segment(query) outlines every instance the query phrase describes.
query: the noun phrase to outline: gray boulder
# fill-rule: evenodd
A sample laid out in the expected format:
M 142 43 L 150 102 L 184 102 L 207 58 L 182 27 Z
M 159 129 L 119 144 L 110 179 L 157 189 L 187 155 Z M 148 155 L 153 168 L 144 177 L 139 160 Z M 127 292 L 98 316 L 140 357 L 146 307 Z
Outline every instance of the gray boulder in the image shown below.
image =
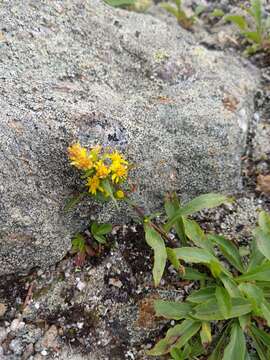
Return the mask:
M 1 28 L 0 45 L 0 210 L 0 274 L 29 270 L 36 266 L 45 267 L 57 261 L 66 254 L 73 234 L 87 224 L 91 216 L 122 222 L 126 220 L 125 208 L 120 216 L 113 207 L 102 207 L 89 201 L 67 216 L 62 210 L 67 199 L 80 185 L 76 171 L 69 166 L 65 150 L 72 141 L 79 140 L 85 145 L 101 144 L 116 147 L 123 151 L 131 162 L 136 164 L 132 177 L 137 186 L 137 198 L 149 210 L 159 208 L 164 192 L 177 189 L 184 198 L 211 191 L 235 192 L 241 189 L 240 160 L 245 148 L 245 142 L 253 101 L 252 94 L 258 77 L 251 67 L 232 55 L 208 50 L 197 44 L 192 35 L 175 24 L 171 26 L 153 16 L 114 9 L 97 0 L 85 1 L 31 1 L 3 0 L 0 9 Z

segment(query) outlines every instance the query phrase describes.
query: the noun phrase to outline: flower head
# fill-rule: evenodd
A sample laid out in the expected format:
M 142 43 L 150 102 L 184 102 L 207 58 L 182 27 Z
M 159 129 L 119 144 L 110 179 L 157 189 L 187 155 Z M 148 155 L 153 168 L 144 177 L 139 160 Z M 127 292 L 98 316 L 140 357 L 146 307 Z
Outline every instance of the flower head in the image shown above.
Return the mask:
M 115 151 L 111 154 L 109 154 L 109 158 L 113 161 L 112 162 L 123 164 L 126 164 L 127 166 L 128 163 L 118 151 Z
M 124 192 L 121 190 L 117 190 L 115 194 L 115 197 L 120 200 L 122 200 L 125 196 Z
M 101 178 L 101 179 L 105 178 L 109 175 L 110 171 L 110 169 L 106 166 L 102 160 L 99 160 L 95 165 L 96 173 L 97 177 Z
M 68 147 L 68 154 L 71 161 L 71 164 L 78 168 L 78 169 L 85 170 L 90 170 L 93 166 L 93 162 L 91 156 L 88 152 L 87 149 L 82 147 L 79 143 L 76 143 Z
M 110 168 L 112 173 L 112 177 L 111 178 L 113 182 L 118 183 L 121 181 L 125 180 L 127 176 L 128 171 L 128 167 L 125 165 L 116 161 L 114 161 L 111 166 Z
M 97 175 L 92 176 L 94 177 L 89 177 L 86 184 L 89 188 L 89 192 L 93 195 L 96 195 L 97 191 L 104 192 L 104 190 L 100 184 L 100 180 Z

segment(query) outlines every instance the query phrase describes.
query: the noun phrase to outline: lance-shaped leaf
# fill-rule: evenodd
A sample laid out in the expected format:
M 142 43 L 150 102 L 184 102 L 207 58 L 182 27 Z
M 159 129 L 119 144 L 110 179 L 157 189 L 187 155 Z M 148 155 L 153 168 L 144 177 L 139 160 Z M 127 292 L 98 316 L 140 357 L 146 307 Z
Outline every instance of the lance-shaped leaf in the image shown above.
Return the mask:
M 210 321 L 217 320 L 225 320 L 224 316 L 220 310 L 218 305 L 216 299 L 205 302 L 205 303 L 202 304 L 195 307 L 193 317 L 200 320 Z M 232 306 L 229 318 L 233 318 L 241 316 L 246 314 L 250 312 L 252 308 L 251 304 L 245 299 L 241 298 L 232 298 Z
M 185 267 L 185 273 L 181 275 L 181 278 L 188 280 L 205 280 L 210 279 L 206 274 L 202 273 L 195 269 L 189 267 Z
M 185 261 L 185 262 L 196 263 L 210 264 L 212 260 L 213 261 L 218 261 L 216 257 L 214 256 L 208 251 L 204 249 L 197 248 L 191 247 L 183 247 L 181 248 L 175 248 L 174 251 L 177 257 Z
M 247 27 L 247 22 L 244 16 L 238 15 L 227 15 L 223 20 L 231 22 L 238 26 L 240 30 L 244 31 Z
M 232 309 L 232 301 L 230 296 L 228 292 L 225 288 L 221 287 L 217 287 L 215 292 L 216 298 L 218 305 L 220 311 L 224 317 L 226 319 L 230 318 L 231 311 Z
M 175 249 L 169 248 L 167 246 L 166 250 L 167 254 L 167 257 L 169 261 L 173 266 L 175 269 L 175 270 L 179 272 L 181 268 L 181 265 L 179 259 L 178 259 L 174 250 Z
M 238 271 L 243 272 L 244 270 L 243 264 L 239 252 L 238 248 L 230 241 L 222 236 L 214 235 L 213 236 L 212 234 L 208 236 L 208 239 L 215 244 L 216 244 L 224 256 Z
M 259 215 L 258 221 L 259 225 L 262 230 L 263 231 L 267 233 L 270 232 L 270 214 L 264 211 L 261 211 Z
M 176 212 L 180 210 L 180 203 L 176 193 L 173 193 L 166 197 L 165 202 L 165 210 L 169 220 L 170 219 L 173 218 Z M 175 222 L 174 227 L 180 241 L 181 241 L 181 245 L 186 245 L 187 241 L 183 222 L 183 217 L 179 217 L 179 219 Z
M 221 194 L 209 193 L 210 194 L 205 194 L 195 198 L 185 205 L 180 208 L 176 213 L 173 218 L 169 220 L 165 226 L 166 231 L 169 231 L 178 219 L 178 218 L 183 216 L 187 216 L 206 208 L 212 208 L 220 205 L 224 203 L 230 202 L 233 200 Z
M 166 247 L 164 241 L 160 235 L 152 226 L 147 223 L 146 223 L 144 227 L 145 231 L 145 236 L 147 244 L 153 249 L 154 253 L 154 265 L 152 273 L 153 273 L 154 283 L 156 287 L 158 286 L 162 277 L 165 268 L 167 257 Z
M 154 307 L 156 312 L 156 316 L 161 316 L 166 318 L 169 319 L 179 320 L 184 318 L 185 317 L 191 312 L 192 308 L 191 304 L 169 301 L 158 300 L 154 302 Z
M 201 326 L 200 322 L 188 319 L 182 322 L 182 323 L 177 325 L 170 329 L 168 331 L 164 339 L 161 340 L 154 346 L 155 347 L 146 353 L 149 355 L 157 356 L 162 355 L 169 353 L 174 347 L 181 349 L 188 341 L 191 338 L 198 332 Z
M 105 0 L 105 2 L 109 5 L 113 7 L 119 7 L 127 5 L 133 5 L 135 2 L 135 0 Z
M 203 345 L 204 348 L 207 348 L 212 341 L 211 328 L 211 326 L 209 322 L 202 322 L 202 327 L 200 333 L 201 341 Z
M 270 326 L 270 305 L 265 299 L 261 304 L 261 308 L 263 316 L 267 322 L 267 325 Z
M 242 295 L 239 289 L 238 288 L 237 283 L 230 277 L 224 274 L 221 274 L 220 276 L 220 280 L 221 280 L 225 288 L 228 292 L 231 297 L 241 297 Z
M 261 228 L 257 227 L 253 232 L 253 234 L 256 240 L 257 246 L 262 255 L 269 260 L 270 260 L 270 232 L 264 232 Z
M 247 352 L 245 337 L 243 331 L 237 322 L 232 325 L 231 332 L 230 341 L 224 351 L 224 355 L 222 360 L 230 360 L 234 359 L 241 360 L 245 360 L 246 358 L 246 350 Z
M 250 283 L 241 283 L 238 287 L 239 289 L 246 297 L 250 302 L 252 304 L 253 310 L 259 317 L 260 313 L 260 307 L 262 303 L 264 300 L 264 294 L 262 290 L 263 289 L 261 289 L 255 285 Z
M 186 300 L 190 302 L 199 304 L 207 301 L 215 299 L 215 295 L 216 287 L 214 286 L 210 287 L 208 287 L 200 289 L 196 291 L 193 291 L 191 295 L 188 296 Z
M 213 252 L 213 247 L 211 241 L 209 241 L 204 232 L 196 221 L 187 219 L 183 219 L 184 224 L 185 232 L 188 238 L 197 246 L 201 248 L 204 248 L 211 252 Z
M 250 328 L 253 334 L 259 338 L 261 342 L 265 345 L 270 349 L 270 335 L 261 329 L 260 329 L 253 325 L 251 325 L 251 328 Z
M 253 341 L 253 345 L 255 348 L 260 359 L 261 360 L 269 360 L 267 353 L 268 347 L 267 347 L 263 344 L 261 340 L 256 334 L 254 331 L 254 327 L 251 326 L 249 333 Z
M 249 281 L 253 280 L 258 281 L 270 281 L 270 261 L 268 261 L 260 265 L 256 266 L 251 269 L 251 270 L 236 278 L 234 279 L 238 282 Z
M 228 335 L 231 327 L 232 321 L 231 321 L 227 324 L 225 329 L 223 329 L 220 336 L 216 346 L 208 359 L 209 360 L 220 360 L 220 357 L 223 350 L 224 349 L 227 342 Z
M 259 265 L 260 265 L 266 260 L 264 256 L 259 250 L 255 239 L 254 238 L 251 244 L 251 253 L 250 260 L 248 265 L 247 272 L 251 271 L 251 270 Z

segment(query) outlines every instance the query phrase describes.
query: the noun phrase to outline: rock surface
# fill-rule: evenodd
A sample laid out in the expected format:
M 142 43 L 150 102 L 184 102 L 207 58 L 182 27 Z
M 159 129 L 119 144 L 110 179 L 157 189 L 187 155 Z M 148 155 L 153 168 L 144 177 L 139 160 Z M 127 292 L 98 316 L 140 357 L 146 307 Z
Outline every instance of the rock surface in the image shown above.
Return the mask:
M 89 215 L 97 214 L 104 219 L 108 215 L 120 219 L 114 210 L 86 204 L 68 217 L 63 211 L 64 202 L 76 187 L 77 174 L 69 167 L 66 156 L 66 148 L 71 142 L 79 139 L 85 145 L 101 144 L 119 147 L 137 166 L 133 176 L 138 188 L 138 196 L 146 207 L 157 208 L 165 191 L 176 189 L 185 197 L 208 191 L 235 191 L 241 188 L 240 173 L 240 158 L 244 151 L 249 119 L 253 103 L 252 93 L 257 81 L 256 73 L 239 59 L 197 45 L 191 34 L 176 25 L 172 26 L 151 16 L 112 9 L 99 1 L 50 1 L 21 3 L 15 0 L 3 0 L 0 10 L 1 27 L 0 54 L 0 125 L 0 274 L 27 270 L 36 266 L 46 267 L 63 257 L 70 245 L 71 235 L 89 221 Z

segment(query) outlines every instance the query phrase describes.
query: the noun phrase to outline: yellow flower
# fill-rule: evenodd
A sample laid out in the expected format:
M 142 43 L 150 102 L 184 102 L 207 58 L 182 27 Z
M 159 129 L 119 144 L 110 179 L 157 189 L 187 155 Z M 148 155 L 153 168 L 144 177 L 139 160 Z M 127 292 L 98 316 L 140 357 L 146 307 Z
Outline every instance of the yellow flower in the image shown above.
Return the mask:
M 118 151 L 115 151 L 111 154 L 109 154 L 109 158 L 113 161 L 112 162 L 120 163 L 121 164 L 125 164 L 127 165 L 128 163 Z
M 78 168 L 79 169 L 86 170 L 90 170 L 93 166 L 93 162 L 91 158 L 91 156 L 88 152 L 86 148 L 82 147 L 79 143 L 76 143 L 68 147 L 68 154 L 71 161 L 71 164 Z
M 89 177 L 87 183 L 88 188 L 89 186 L 89 191 L 92 195 L 96 195 L 98 189 L 100 192 L 104 192 L 104 190 L 100 184 L 100 180 L 95 174 L 93 177 Z
M 109 175 L 110 171 L 110 169 L 105 165 L 103 161 L 99 160 L 101 161 L 99 161 L 95 164 L 96 174 L 98 177 L 102 179 L 107 177 Z
M 117 192 L 116 190 L 115 197 L 120 200 L 124 198 L 125 196 L 124 192 L 122 190 L 118 190 Z
M 124 165 L 116 161 L 114 161 L 111 166 L 110 169 L 113 174 L 112 173 L 112 177 L 111 177 L 113 182 L 117 183 L 120 181 L 124 180 L 127 176 L 128 169 L 127 166 Z

